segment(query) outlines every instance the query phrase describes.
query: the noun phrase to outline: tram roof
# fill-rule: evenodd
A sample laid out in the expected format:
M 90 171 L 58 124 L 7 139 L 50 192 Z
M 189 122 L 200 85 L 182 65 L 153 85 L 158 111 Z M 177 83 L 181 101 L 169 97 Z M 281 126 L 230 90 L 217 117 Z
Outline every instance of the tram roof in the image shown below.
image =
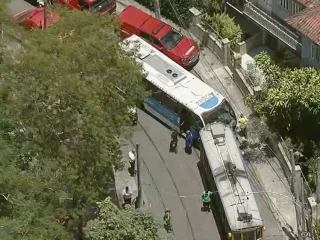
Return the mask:
M 122 44 L 124 50 L 135 50 L 139 62 L 142 62 L 144 71 L 147 75 L 147 80 L 169 95 L 171 97 L 182 104 L 193 112 L 194 112 L 198 115 L 216 108 L 224 99 L 222 95 L 213 89 L 208 85 L 199 79 L 149 44 L 136 35 L 132 35 L 132 36 L 124 40 L 124 44 Z
M 215 123 L 208 125 L 200 131 L 200 135 L 202 143 L 218 192 L 230 227 L 232 231 L 236 231 L 244 229 L 257 227 L 263 225 L 263 221 L 260 214 L 251 186 L 243 161 L 242 156 L 233 132 L 232 128 L 220 123 Z

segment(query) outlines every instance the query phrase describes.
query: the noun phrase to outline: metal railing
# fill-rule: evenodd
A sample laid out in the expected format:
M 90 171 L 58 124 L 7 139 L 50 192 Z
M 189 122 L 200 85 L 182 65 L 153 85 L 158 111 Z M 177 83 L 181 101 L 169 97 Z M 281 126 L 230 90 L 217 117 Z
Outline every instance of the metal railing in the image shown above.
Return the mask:
M 244 10 L 243 12 L 250 18 L 257 23 L 262 27 L 279 39 L 294 50 L 298 50 L 301 44 L 300 44 L 299 40 L 299 36 L 292 31 L 287 28 L 273 18 L 251 2 L 246 2 L 244 6 Z

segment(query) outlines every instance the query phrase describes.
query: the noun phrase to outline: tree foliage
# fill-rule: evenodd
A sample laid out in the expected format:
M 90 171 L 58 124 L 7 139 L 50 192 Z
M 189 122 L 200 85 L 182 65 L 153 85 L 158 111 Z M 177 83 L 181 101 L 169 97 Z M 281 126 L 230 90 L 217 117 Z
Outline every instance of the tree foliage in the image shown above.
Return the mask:
M 273 63 L 271 59 L 264 53 L 256 57 L 256 64 L 264 73 L 266 78 L 267 90 L 262 97 L 252 97 L 249 101 L 258 112 L 269 117 L 269 122 L 281 132 L 284 133 L 289 133 L 297 136 L 310 138 L 315 140 L 319 138 L 316 130 L 320 130 L 319 126 L 320 106 L 320 96 L 319 92 L 320 88 L 320 71 L 313 68 L 305 68 L 295 69 L 281 68 Z
M 110 197 L 101 202 L 97 203 L 98 207 L 97 213 L 97 217 L 93 220 L 89 221 L 85 228 L 86 236 L 91 240 L 109 239 L 118 240 L 158 240 L 160 239 L 157 233 L 158 227 L 153 218 L 152 214 L 148 212 L 140 211 L 135 210 L 130 207 L 126 207 L 124 210 L 120 210 L 112 203 Z
M 136 63 L 130 54 L 126 53 L 119 48 L 120 39 L 111 17 L 99 17 L 93 14 L 79 11 L 72 11 L 56 8 L 61 20 L 44 31 L 37 30 L 31 33 L 24 32 L 23 28 L 18 29 L 23 37 L 21 41 L 23 51 L 18 49 L 14 58 L 8 58 L 0 63 L 0 70 L 2 79 L 0 87 L 0 138 L 1 142 L 0 187 L 0 212 L 1 239 L 71 239 L 72 235 L 65 230 L 77 230 L 81 232 L 86 210 L 90 204 L 106 197 L 106 185 L 113 180 L 112 167 L 122 167 L 120 147 L 117 139 L 132 130 L 130 115 L 128 108 L 140 102 L 146 94 L 142 81 L 141 66 Z M 4 4 L 0 8 L 4 12 Z
M 263 71 L 265 79 L 265 89 L 261 94 L 247 97 L 247 102 L 257 113 L 266 118 L 269 126 L 275 131 L 279 133 L 286 138 L 290 138 L 292 143 L 296 149 L 300 150 L 305 156 L 302 160 L 310 164 L 315 163 L 315 160 L 319 153 L 316 149 L 318 148 L 320 139 L 318 134 L 320 130 L 320 70 L 312 68 L 298 68 L 292 69 L 281 67 L 275 64 L 266 53 L 261 53 L 255 58 L 257 66 Z
M 241 39 L 242 34 L 242 30 L 239 25 L 234 22 L 234 18 L 229 17 L 229 15 L 225 13 L 212 13 L 214 14 L 205 13 L 202 19 L 205 24 L 205 27 L 210 31 L 215 31 L 218 35 L 220 37 L 224 39 L 226 38 L 230 40 L 231 47 L 233 48 L 237 42 L 239 42 Z

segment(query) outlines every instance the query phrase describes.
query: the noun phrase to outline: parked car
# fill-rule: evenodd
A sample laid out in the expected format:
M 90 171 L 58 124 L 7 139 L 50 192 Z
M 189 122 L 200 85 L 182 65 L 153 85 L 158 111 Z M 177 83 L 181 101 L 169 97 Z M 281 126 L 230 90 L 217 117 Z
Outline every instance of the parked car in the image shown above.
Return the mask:
M 45 28 L 49 27 L 52 23 L 58 21 L 60 16 L 56 13 L 54 12 L 46 13 L 46 15 L 43 7 L 40 7 L 32 9 L 23 11 L 17 14 L 13 17 L 13 22 L 23 25 L 28 29 L 31 30 L 35 29 L 35 28 L 44 30 Z
M 128 37 L 133 34 L 137 35 L 162 52 L 180 65 L 188 69 L 192 69 L 199 61 L 200 51 L 196 43 L 191 39 L 181 33 L 181 30 L 178 30 L 145 12 L 132 6 L 128 6 L 118 16 L 120 23 L 121 35 L 124 37 Z

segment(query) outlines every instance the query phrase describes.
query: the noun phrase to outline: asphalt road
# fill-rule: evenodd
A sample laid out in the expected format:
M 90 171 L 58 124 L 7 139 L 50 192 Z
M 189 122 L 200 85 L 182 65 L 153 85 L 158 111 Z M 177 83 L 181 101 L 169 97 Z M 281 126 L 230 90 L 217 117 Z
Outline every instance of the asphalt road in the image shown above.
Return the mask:
M 220 236 L 212 213 L 206 213 L 201 211 L 202 202 L 201 195 L 204 189 L 199 170 L 197 165 L 199 161 L 198 152 L 194 151 L 192 155 L 186 155 L 183 148 L 184 144 L 183 139 L 179 139 L 179 147 L 178 154 L 169 153 L 169 144 L 171 131 L 160 123 L 143 112 L 139 111 L 140 130 L 136 131 L 132 139 L 132 143 L 140 142 L 140 157 L 142 160 L 142 173 L 143 189 L 146 195 L 149 206 L 154 214 L 156 221 L 163 223 L 162 219 L 165 208 L 170 208 L 172 212 L 174 235 L 179 240 L 219 240 Z M 164 230 L 161 234 L 165 235 Z
M 212 213 L 201 212 L 202 201 L 200 196 L 204 188 L 202 181 L 201 174 L 198 168 L 199 156 L 199 152 L 194 150 L 192 155 L 186 155 L 184 151 L 184 140 L 179 138 L 179 150 L 177 155 L 169 152 L 169 144 L 171 131 L 159 122 L 144 112 L 139 110 L 138 114 L 140 123 L 139 128 L 134 134 L 131 144 L 140 143 L 140 155 L 142 162 L 142 185 L 148 201 L 149 206 L 153 213 L 157 222 L 162 223 L 163 212 L 164 208 L 170 208 L 172 211 L 174 234 L 178 240 L 217 240 L 221 239 L 216 223 Z M 262 217 L 266 226 L 265 239 L 276 240 L 283 240 L 284 238 L 272 213 L 259 194 L 254 194 Z M 248 174 L 254 191 L 262 191 L 256 176 L 248 163 Z M 165 235 L 164 229 L 161 234 Z

